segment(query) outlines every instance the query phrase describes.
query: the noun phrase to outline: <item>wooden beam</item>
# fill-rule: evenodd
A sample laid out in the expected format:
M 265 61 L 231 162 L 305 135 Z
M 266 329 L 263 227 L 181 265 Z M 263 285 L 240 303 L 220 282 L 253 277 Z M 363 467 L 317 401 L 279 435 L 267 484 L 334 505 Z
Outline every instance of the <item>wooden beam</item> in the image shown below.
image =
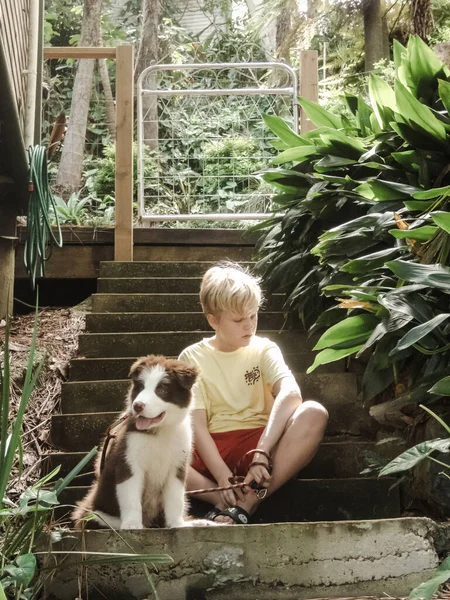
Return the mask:
M 304 98 L 316 102 L 318 101 L 318 51 L 307 50 L 307 51 L 300 51 L 300 66 L 299 89 L 299 95 Z M 304 134 L 316 128 L 314 125 L 308 118 L 304 110 L 300 108 L 300 134 Z
M 116 198 L 115 215 L 116 226 L 115 231 L 115 246 L 114 261 L 133 261 L 133 91 L 134 87 L 133 68 L 133 46 L 129 45 L 117 46 L 116 65 L 116 165 L 115 194 Z
M 15 261 L 16 229 L 17 207 L 13 207 L 11 200 L 15 192 L 15 187 L 11 181 L 4 177 L 0 177 L 0 197 L 3 201 L 5 198 L 10 201 L 0 203 L 0 320 L 12 314 L 13 306 Z
M 60 59 L 64 58 L 79 59 L 116 59 L 116 47 L 45 47 L 43 50 L 44 59 Z

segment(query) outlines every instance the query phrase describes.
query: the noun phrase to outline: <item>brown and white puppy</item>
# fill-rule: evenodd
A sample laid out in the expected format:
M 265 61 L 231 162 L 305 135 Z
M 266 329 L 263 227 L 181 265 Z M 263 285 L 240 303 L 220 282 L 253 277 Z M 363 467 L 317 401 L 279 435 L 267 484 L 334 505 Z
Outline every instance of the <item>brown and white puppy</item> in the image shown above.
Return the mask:
M 197 521 L 185 521 L 185 473 L 191 457 L 192 437 L 189 409 L 191 398 L 191 389 L 197 378 L 196 369 L 180 361 L 159 356 L 150 355 L 137 360 L 131 367 L 130 374 L 132 381 L 126 404 L 126 419 L 115 431 L 116 437 L 110 442 L 103 471 L 99 471 L 102 450 L 97 458 L 96 472 L 97 477 L 86 496 L 71 515 L 77 528 L 87 514 L 93 513 L 96 521 L 103 526 L 110 526 L 116 529 L 139 529 L 150 527 L 175 527 L 189 525 L 207 525 L 211 522 Z

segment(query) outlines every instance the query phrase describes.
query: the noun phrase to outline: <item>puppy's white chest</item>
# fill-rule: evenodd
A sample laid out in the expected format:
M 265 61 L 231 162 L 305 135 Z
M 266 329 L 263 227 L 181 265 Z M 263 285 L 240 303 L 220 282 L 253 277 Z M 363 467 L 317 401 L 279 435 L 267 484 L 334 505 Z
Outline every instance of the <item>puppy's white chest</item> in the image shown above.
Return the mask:
M 183 430 L 178 432 L 180 435 L 163 435 L 164 431 L 160 431 L 155 435 L 145 435 L 138 433 L 128 433 L 126 459 L 133 472 L 140 471 L 154 483 L 163 484 L 167 477 L 170 471 L 177 468 L 179 464 L 184 462 L 189 454 L 190 446 L 190 436 Z

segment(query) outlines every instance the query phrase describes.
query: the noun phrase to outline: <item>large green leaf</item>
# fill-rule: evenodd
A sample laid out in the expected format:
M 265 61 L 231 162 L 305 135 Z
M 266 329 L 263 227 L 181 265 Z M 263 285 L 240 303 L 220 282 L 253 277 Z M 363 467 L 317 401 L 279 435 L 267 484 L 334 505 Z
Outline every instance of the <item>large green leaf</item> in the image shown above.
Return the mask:
M 364 197 L 370 200 L 381 201 L 399 200 L 407 198 L 413 194 L 418 189 L 410 185 L 393 182 L 384 181 L 379 179 L 374 179 L 374 180 L 366 182 L 358 186 L 354 191 Z
M 411 36 L 408 42 L 408 49 L 409 65 L 412 78 L 415 84 L 415 91 L 418 98 L 423 98 L 430 102 L 435 91 L 439 74 L 443 74 L 443 63 L 429 46 L 418 36 Z
M 377 119 L 378 123 L 382 129 L 386 129 L 389 125 L 390 122 L 394 120 L 394 112 L 396 109 L 395 94 L 391 87 L 382 79 L 372 72 L 369 77 L 369 93 L 371 104 Z
M 436 450 L 440 452 L 448 452 L 450 448 L 450 438 L 441 439 L 439 437 L 438 439 L 422 442 L 404 452 L 390 462 L 380 471 L 379 475 L 384 476 L 408 470 L 415 466 L 425 458 L 429 456 L 432 452 Z
M 432 319 L 411 329 L 401 338 L 394 349 L 392 350 L 391 355 L 395 354 L 415 344 L 426 336 L 450 317 L 450 314 L 445 313 L 436 316 Z
M 398 110 L 404 119 L 413 126 L 417 124 L 435 138 L 439 142 L 446 142 L 447 138 L 446 129 L 442 122 L 437 119 L 429 108 L 414 97 L 398 79 L 395 83 L 395 96 Z
M 369 273 L 375 269 L 383 266 L 387 260 L 392 258 L 399 253 L 399 248 L 389 248 L 349 261 L 343 265 L 340 270 L 346 272 L 353 274 L 360 274 Z
M 317 354 L 313 363 L 307 370 L 308 375 L 310 373 L 318 367 L 323 364 L 327 364 L 341 359 L 353 354 L 356 354 L 362 347 L 361 343 L 358 345 L 353 347 L 341 349 L 328 348 L 322 351 Z
M 415 228 L 406 230 L 394 229 L 388 231 L 394 237 L 398 239 L 410 239 L 415 240 L 421 242 L 426 242 L 431 239 L 438 229 L 437 227 L 429 226 L 423 226 Z
M 427 265 L 398 260 L 386 262 L 386 266 L 402 280 L 422 284 L 433 287 L 437 287 L 446 290 L 450 290 L 450 268 L 440 265 Z
M 393 51 L 394 65 L 397 70 L 405 60 L 407 56 L 407 50 L 397 39 L 393 39 Z
M 315 154 L 319 154 L 319 148 L 316 146 L 311 146 L 300 146 L 288 149 L 282 152 L 277 156 L 273 160 L 273 164 L 283 164 L 289 162 L 301 161 L 314 155 Z
M 355 346 L 356 344 L 366 340 L 380 320 L 370 314 L 361 314 L 349 317 L 329 328 L 321 337 L 316 344 L 313 349 L 316 350 L 338 346 L 343 343 Z M 355 340 L 354 344 L 350 343 Z
M 442 396 L 450 396 L 450 375 L 439 380 L 429 391 L 430 393 Z
M 431 215 L 433 220 L 439 227 L 445 231 L 450 234 L 450 213 L 438 212 L 436 212 Z
M 334 129 L 339 129 L 343 127 L 341 118 L 333 114 L 321 107 L 316 103 L 305 98 L 300 97 L 298 100 L 300 105 L 311 121 L 316 127 L 328 127 Z
M 5 565 L 4 570 L 10 574 L 17 584 L 19 586 L 27 587 L 33 578 L 36 568 L 36 559 L 34 555 L 29 553 L 18 556 L 14 564 Z
M 407 209 L 412 212 L 425 212 L 429 210 L 433 204 L 432 202 L 426 201 L 404 201 L 404 203 Z
M 263 118 L 266 124 L 287 146 L 292 147 L 300 146 L 305 145 L 309 145 L 309 142 L 304 138 L 295 133 L 287 124 L 284 120 L 277 116 L 269 115 L 263 115 Z
M 436 198 L 443 196 L 447 196 L 450 195 L 450 185 L 442 187 L 434 188 L 423 191 L 416 191 L 410 195 L 417 200 L 428 200 Z
M 447 81 L 441 79 L 440 78 L 438 87 L 439 95 L 441 99 L 444 106 L 449 114 L 450 114 L 450 83 Z

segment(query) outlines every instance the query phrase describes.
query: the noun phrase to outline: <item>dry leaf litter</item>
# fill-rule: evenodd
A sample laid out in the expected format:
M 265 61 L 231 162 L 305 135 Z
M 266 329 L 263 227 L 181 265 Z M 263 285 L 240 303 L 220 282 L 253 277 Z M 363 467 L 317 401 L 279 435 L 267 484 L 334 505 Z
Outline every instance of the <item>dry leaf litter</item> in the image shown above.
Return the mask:
M 43 367 L 37 384 L 31 396 L 23 422 L 22 433 L 23 461 L 21 474 L 17 460 L 14 465 L 6 494 L 14 501 L 28 487 L 38 481 L 41 476 L 42 464 L 46 454 L 52 449 L 49 440 L 51 415 L 59 411 L 59 406 L 62 382 L 67 379 L 69 360 L 77 355 L 78 335 L 84 330 L 87 305 L 84 303 L 76 307 L 59 309 L 47 308 L 39 309 L 37 339 L 34 362 L 36 366 L 43 358 Z M 10 322 L 10 340 L 9 344 L 10 356 L 11 383 L 10 387 L 11 397 L 10 422 L 15 418 L 19 404 L 28 361 L 35 319 L 34 313 L 13 317 Z M 3 319 L 0 323 L 0 364 L 4 359 L 4 347 L 6 323 Z

